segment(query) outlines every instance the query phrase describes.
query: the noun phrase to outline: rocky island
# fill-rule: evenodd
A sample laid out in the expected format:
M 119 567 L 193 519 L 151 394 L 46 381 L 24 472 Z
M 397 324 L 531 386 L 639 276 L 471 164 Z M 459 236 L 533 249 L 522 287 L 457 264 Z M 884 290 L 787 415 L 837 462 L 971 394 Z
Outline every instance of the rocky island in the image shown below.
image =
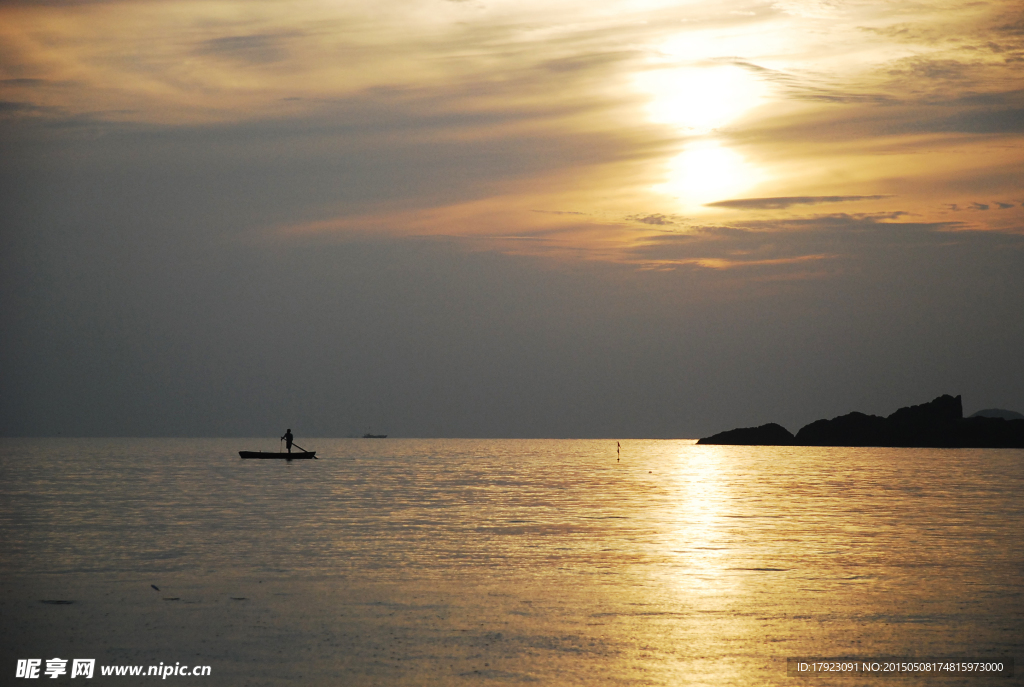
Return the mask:
M 804 426 L 794 435 L 780 425 L 771 423 L 755 427 L 733 429 L 700 439 L 697 444 L 889 447 L 968 448 L 1024 448 L 1024 419 L 1011 419 L 1016 413 L 1005 411 L 983 411 L 986 415 L 976 414 L 968 418 L 963 417 L 961 396 L 943 395 L 928 403 L 901 408 L 886 417 L 854 412 L 830 419 L 821 419 Z

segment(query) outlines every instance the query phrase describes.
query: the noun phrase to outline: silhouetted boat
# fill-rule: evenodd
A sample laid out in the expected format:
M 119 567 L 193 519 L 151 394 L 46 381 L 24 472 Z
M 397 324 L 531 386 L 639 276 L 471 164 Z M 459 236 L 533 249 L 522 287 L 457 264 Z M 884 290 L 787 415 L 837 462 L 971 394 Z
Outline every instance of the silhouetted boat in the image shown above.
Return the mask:
M 239 451 L 241 459 L 285 459 L 289 460 L 296 459 L 316 459 L 316 451 L 306 451 L 290 453 L 286 452 Z
M 386 434 L 381 435 L 377 435 L 368 433 L 364 434 L 362 438 L 373 438 L 378 439 L 387 438 Z

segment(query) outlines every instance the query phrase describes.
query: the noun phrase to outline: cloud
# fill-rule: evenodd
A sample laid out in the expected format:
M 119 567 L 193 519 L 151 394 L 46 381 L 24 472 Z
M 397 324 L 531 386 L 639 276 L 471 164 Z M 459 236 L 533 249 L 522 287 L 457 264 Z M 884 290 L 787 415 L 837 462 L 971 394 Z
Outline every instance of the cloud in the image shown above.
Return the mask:
M 286 33 L 239 35 L 224 36 L 205 40 L 196 45 L 195 53 L 202 55 L 211 55 L 244 62 L 254 65 L 264 65 L 283 61 L 289 56 L 285 46 L 286 41 L 304 35 L 298 32 L 288 32 Z
M 10 79 L 6 79 L 0 80 L 0 84 L 10 86 L 38 87 L 39 86 L 47 85 L 49 83 L 46 79 L 30 78 L 12 78 Z
M 776 267 L 778 274 L 807 270 L 806 263 L 828 263 L 833 271 L 843 269 L 841 265 L 916 251 L 946 251 L 952 254 L 959 250 L 991 249 L 995 245 L 1002 245 L 1005 250 L 1024 251 L 1024 235 L 1017 233 L 964 231 L 966 225 L 954 222 L 915 223 L 885 221 L 887 217 L 835 214 L 776 221 L 760 220 L 733 224 L 691 227 L 686 233 L 654 235 L 641 239 L 628 253 L 633 260 L 663 265 L 693 266 L 723 269 Z M 825 273 L 815 273 L 820 277 L 829 276 Z
M 992 205 L 1001 210 L 1009 209 L 1017 206 L 1013 203 L 1004 202 L 984 203 L 976 201 L 965 207 L 962 207 L 958 204 L 946 204 L 949 211 L 958 212 L 965 210 L 980 211 L 987 211 L 991 209 Z
M 997 90 L 1013 80 L 992 78 L 999 65 L 968 60 L 966 46 L 985 34 L 981 26 L 1011 27 L 997 34 L 1002 56 L 1013 54 L 1012 24 L 1007 18 L 979 20 L 950 32 L 949 22 L 927 8 L 904 6 L 898 26 L 870 33 L 850 26 L 888 27 L 892 17 L 864 7 L 828 6 L 852 21 L 837 30 L 853 40 L 848 52 L 824 50 L 813 30 L 821 3 L 790 4 L 796 15 L 783 17 L 777 7 L 742 16 L 698 6 L 675 6 L 637 11 L 631 3 L 615 3 L 600 12 L 566 6 L 506 9 L 440 4 L 422 17 L 390 3 L 298 3 L 286 11 L 273 2 L 178 11 L 176 1 L 119 5 L 105 13 L 82 12 L 73 32 L 65 20 L 52 25 L 63 62 L 83 78 L 57 94 L 40 85 L 68 74 L 48 73 L 44 54 L 25 49 L 20 75 L 3 83 L 10 115 L 149 121 L 154 116 L 180 131 L 197 121 L 222 121 L 201 133 L 211 148 L 251 161 L 262 156 L 315 170 L 300 174 L 318 193 L 314 203 L 271 225 L 328 226 L 339 217 L 382 216 L 376 203 L 392 203 L 395 221 L 492 198 L 492 208 L 516 209 L 495 234 L 517 237 L 547 222 L 528 208 L 572 207 L 588 220 L 567 226 L 564 240 L 590 241 L 596 234 L 603 255 L 613 234 L 626 245 L 644 232 L 685 227 L 684 213 L 785 210 L 800 206 L 882 200 L 899 192 L 901 212 L 928 213 L 947 203 L 967 207 L 990 176 L 1011 177 L 1006 171 L 988 171 L 997 161 L 1010 171 L 1019 159 L 1010 140 L 995 154 L 966 138 L 920 136 L 925 133 L 1015 135 L 1024 119 L 1020 92 Z M 671 196 L 672 159 L 692 143 L 691 133 L 650 122 L 646 108 L 652 94 L 638 91 L 631 78 L 641 71 L 701 68 L 726 64 L 743 69 L 771 87 L 755 113 L 718 132 L 722 147 L 741 155 L 765 182 L 700 198 L 717 201 L 697 209 Z M 958 92 L 949 99 L 895 87 L 900 78 L 926 83 L 941 76 Z M 937 34 L 951 39 L 911 60 L 891 60 L 893 42 L 930 46 Z M 500 214 L 489 210 L 451 225 L 477 236 Z M 954 77 L 958 68 L 982 70 L 969 89 Z M 969 165 L 944 152 L 955 147 L 973 152 Z M 943 194 L 956 183 L 972 196 Z M 900 184 L 926 189 L 913 198 Z M 261 132 L 269 138 L 266 147 L 252 142 Z M 795 50 L 777 52 L 780 37 Z M 585 242 L 577 251 L 588 256 L 594 246 Z M 27 45 L 37 34 L 19 31 Z M 686 49 L 675 56 L 666 41 Z M 941 171 L 948 184 L 931 183 Z M 993 187 L 991 198 L 1010 191 Z M 276 171 L 258 167 L 266 179 Z
M 748 71 L 764 81 L 773 84 L 787 97 L 795 100 L 833 103 L 840 104 L 859 103 L 888 104 L 898 102 L 898 98 L 879 92 L 874 88 L 870 93 L 856 90 L 857 84 L 846 82 L 831 83 L 819 76 L 812 76 L 804 72 L 797 73 L 765 67 L 749 61 L 731 58 L 716 61 L 735 66 Z
M 0 101 L 0 115 L 6 113 L 10 114 L 15 113 L 34 113 L 46 111 L 48 109 L 30 103 L 7 101 Z
M 935 131 L 948 131 L 984 134 L 1015 134 L 1024 133 L 1024 108 L 998 108 L 992 109 L 974 108 L 967 111 L 943 118 L 937 118 L 925 124 L 924 129 Z M 919 125 L 913 128 L 923 128 Z
M 878 200 L 891 197 L 887 195 L 870 195 L 868 196 L 804 196 L 737 199 L 714 202 L 705 205 L 709 207 L 718 207 L 722 208 L 760 210 L 767 209 L 784 209 L 796 205 L 807 205 L 872 200 Z
M 674 215 L 667 215 L 658 213 L 652 214 L 640 214 L 630 215 L 625 218 L 627 220 L 655 226 L 666 226 L 679 224 L 685 219 L 680 216 Z

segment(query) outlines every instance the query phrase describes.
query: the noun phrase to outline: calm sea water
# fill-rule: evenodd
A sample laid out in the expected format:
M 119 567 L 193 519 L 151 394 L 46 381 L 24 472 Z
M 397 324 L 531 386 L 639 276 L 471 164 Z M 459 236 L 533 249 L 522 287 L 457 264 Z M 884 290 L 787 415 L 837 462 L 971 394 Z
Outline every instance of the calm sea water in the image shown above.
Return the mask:
M 195 606 L 163 640 L 168 648 L 206 656 L 221 675 L 250 684 L 442 684 L 497 681 L 503 684 L 784 684 L 786 656 L 942 656 L 1024 658 L 1024 451 L 696 446 L 688 441 L 624 441 L 619 462 L 614 441 L 504 440 L 306 439 L 320 461 L 240 461 L 237 450 L 277 450 L 277 441 L 226 439 L 4 440 L 0 443 L 0 573 L 2 579 L 77 585 L 76 605 L 40 610 L 23 582 L 5 587 L 4 604 L 30 642 L 65 641 L 59 618 L 32 613 L 78 613 L 75 623 L 101 623 L 92 645 L 99 652 L 129 623 L 165 623 L 191 595 Z M 215 595 L 233 585 L 246 590 L 245 623 L 290 634 L 288 642 L 318 646 L 304 663 L 266 657 L 266 648 L 225 631 L 194 646 L 201 611 L 203 627 L 236 627 Z M 178 589 L 175 597 L 123 597 L 123 622 L 101 621 L 102 596 L 124 584 L 147 592 L 150 579 Z M 868 678 L 909 684 L 988 684 L 994 677 Z M 366 638 L 405 638 L 378 654 Z

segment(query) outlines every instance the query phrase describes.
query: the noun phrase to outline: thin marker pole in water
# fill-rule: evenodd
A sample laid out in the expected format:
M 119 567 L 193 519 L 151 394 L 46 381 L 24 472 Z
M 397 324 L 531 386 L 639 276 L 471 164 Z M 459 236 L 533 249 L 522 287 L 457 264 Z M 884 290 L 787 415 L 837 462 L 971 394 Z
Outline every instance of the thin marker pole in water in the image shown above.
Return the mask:
M 617 443 L 617 462 L 620 462 L 621 452 L 621 444 L 618 440 Z

